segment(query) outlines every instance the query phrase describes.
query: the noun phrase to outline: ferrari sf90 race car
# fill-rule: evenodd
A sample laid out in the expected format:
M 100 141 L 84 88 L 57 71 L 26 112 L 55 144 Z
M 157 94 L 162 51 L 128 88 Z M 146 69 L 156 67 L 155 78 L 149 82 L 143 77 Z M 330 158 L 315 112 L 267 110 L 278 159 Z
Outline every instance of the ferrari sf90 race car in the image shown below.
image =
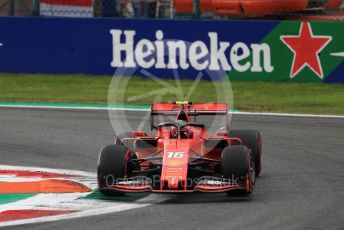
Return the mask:
M 175 103 L 166 103 L 152 104 L 151 109 L 150 125 L 154 135 L 148 135 L 143 131 L 134 131 L 122 133 L 117 135 L 115 143 L 103 147 L 99 155 L 97 174 L 99 188 L 100 192 L 106 195 L 122 195 L 126 193 L 144 192 L 173 193 L 207 192 L 208 193 L 225 192 L 229 195 L 248 195 L 254 191 L 256 178 L 262 170 L 262 144 L 260 132 L 252 130 L 234 130 L 228 131 L 228 104 L 215 103 L 193 104 L 189 102 L 180 101 Z M 210 134 L 207 125 L 213 121 L 223 117 L 227 124 Z M 198 121 L 203 116 L 213 118 L 202 123 Z M 174 118 L 167 121 L 161 120 L 170 117 Z

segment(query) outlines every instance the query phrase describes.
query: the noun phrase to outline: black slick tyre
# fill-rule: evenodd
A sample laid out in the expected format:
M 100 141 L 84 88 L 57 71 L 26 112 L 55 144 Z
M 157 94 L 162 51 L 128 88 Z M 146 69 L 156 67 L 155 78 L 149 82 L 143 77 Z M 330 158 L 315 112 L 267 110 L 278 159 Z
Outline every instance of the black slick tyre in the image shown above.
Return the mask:
M 249 149 L 243 145 L 236 145 L 234 146 L 229 146 L 224 149 L 222 153 L 221 167 L 221 171 L 225 179 L 234 180 L 236 184 L 238 182 L 245 183 L 250 171 L 252 172 L 254 162 L 250 163 Z M 230 196 L 244 196 L 248 195 L 253 192 L 245 189 L 241 189 L 239 190 L 231 190 L 226 193 Z M 255 178 L 252 179 L 255 180 Z
M 126 150 L 125 146 L 121 145 L 117 145 L 111 144 L 113 145 L 108 145 L 103 147 L 99 155 L 97 172 L 98 186 L 101 193 L 108 196 L 116 196 L 123 195 L 124 193 L 116 191 L 109 189 L 109 186 L 113 185 L 117 179 L 124 178 L 125 174 L 126 166 Z

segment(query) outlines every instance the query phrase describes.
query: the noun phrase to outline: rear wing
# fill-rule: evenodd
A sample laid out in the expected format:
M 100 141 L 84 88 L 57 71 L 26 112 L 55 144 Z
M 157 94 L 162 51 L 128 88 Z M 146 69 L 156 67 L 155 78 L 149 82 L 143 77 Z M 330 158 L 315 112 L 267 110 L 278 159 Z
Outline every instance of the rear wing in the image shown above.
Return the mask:
M 197 103 L 193 104 L 190 102 L 181 103 L 175 102 L 177 103 L 162 103 L 152 104 L 151 107 L 151 115 L 177 115 L 179 111 L 183 110 L 187 112 L 189 116 L 208 115 L 227 115 L 229 109 L 227 104 L 223 103 Z
M 161 116 L 177 116 L 181 110 L 185 111 L 189 117 L 194 117 L 194 122 L 196 122 L 196 117 L 204 115 L 219 115 L 228 116 L 228 112 L 229 108 L 228 104 L 224 103 L 195 103 L 180 101 L 173 103 L 156 103 L 151 105 L 151 129 L 157 129 L 157 127 L 154 123 L 154 116 L 160 115 Z

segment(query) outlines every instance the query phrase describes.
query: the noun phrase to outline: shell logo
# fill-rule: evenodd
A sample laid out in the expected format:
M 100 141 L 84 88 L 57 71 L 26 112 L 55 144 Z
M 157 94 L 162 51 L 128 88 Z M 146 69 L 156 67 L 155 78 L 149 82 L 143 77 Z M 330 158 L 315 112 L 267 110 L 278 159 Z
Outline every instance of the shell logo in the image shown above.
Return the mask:
M 170 166 L 181 166 L 182 165 L 182 161 L 173 159 L 173 160 L 168 161 L 167 165 Z

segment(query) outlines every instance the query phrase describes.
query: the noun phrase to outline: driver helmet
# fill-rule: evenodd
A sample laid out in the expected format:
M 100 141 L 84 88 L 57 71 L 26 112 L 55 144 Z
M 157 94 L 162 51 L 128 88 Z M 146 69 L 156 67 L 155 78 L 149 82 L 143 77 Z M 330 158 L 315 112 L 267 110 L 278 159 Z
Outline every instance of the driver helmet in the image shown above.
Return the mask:
M 181 130 L 181 138 L 186 138 L 184 139 L 192 138 L 193 134 L 191 128 L 192 127 L 183 127 Z

